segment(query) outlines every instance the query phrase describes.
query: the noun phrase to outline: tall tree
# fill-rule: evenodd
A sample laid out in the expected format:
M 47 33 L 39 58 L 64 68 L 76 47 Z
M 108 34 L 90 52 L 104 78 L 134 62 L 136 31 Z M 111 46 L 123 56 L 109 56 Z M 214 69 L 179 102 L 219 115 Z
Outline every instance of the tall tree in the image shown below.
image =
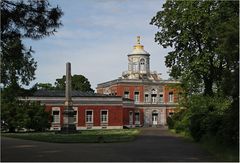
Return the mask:
M 54 34 L 61 24 L 60 19 L 63 13 L 58 7 L 52 8 L 48 1 L 28 1 L 18 0 L 14 1 L 6 0 L 2 0 L 1 3 L 1 53 L 1 82 L 4 86 L 8 86 L 12 84 L 19 84 L 28 85 L 30 81 L 34 79 L 35 72 L 36 68 L 36 63 L 32 57 L 33 50 L 31 48 L 27 49 L 22 43 L 22 39 L 29 38 L 37 40 Z
M 176 1 L 168 0 L 163 6 L 163 10 L 158 12 L 156 16 L 152 18 L 150 24 L 156 25 L 160 29 L 155 36 L 155 41 L 162 45 L 164 47 L 171 47 L 175 49 L 167 54 L 165 63 L 167 67 L 171 68 L 171 72 L 170 75 L 177 79 L 181 79 L 184 84 L 188 84 L 188 88 L 197 88 L 193 91 L 199 90 L 203 85 L 205 95 L 213 95 L 213 86 L 218 86 L 219 81 L 221 81 L 223 76 L 223 70 L 225 65 L 228 64 L 225 57 L 218 51 L 219 47 L 219 38 L 218 27 L 224 22 L 228 22 L 233 16 L 238 15 L 238 1 L 224 2 L 226 1 Z
M 0 52 L 1 60 L 1 84 L 3 84 L 3 88 L 1 96 L 1 121 L 5 121 L 8 126 L 9 131 L 15 131 L 15 128 L 27 127 L 27 122 L 31 122 L 36 123 L 36 121 L 27 121 L 32 118 L 28 116 L 39 117 L 43 113 L 36 111 L 34 116 L 27 114 L 27 109 L 36 109 L 42 107 L 28 103 L 24 103 L 18 100 L 17 97 L 25 95 L 29 92 L 21 88 L 21 85 L 29 85 L 30 81 L 34 80 L 35 71 L 37 67 L 37 65 L 32 56 L 33 51 L 32 48 L 26 48 L 23 43 L 23 39 L 29 38 L 35 40 L 41 39 L 54 34 L 61 25 L 60 18 L 64 13 L 57 7 L 51 7 L 47 0 L 37 0 L 32 1 L 18 0 L 14 1 L 8 0 L 1 0 L 1 48 Z M 49 120 L 43 117 L 42 121 L 37 121 L 43 124 Z M 36 130 L 40 130 L 38 126 Z
M 183 85 L 186 89 L 186 93 L 196 93 L 191 96 L 186 96 L 185 105 L 187 109 L 179 113 L 169 121 L 174 128 L 189 132 L 195 140 L 201 140 L 203 136 L 211 137 L 221 143 L 229 144 L 238 146 L 239 142 L 239 64 L 239 1 L 176 1 L 168 0 L 163 6 L 163 10 L 158 12 L 152 19 L 150 24 L 156 25 L 159 29 L 155 36 L 155 41 L 165 47 L 172 47 L 173 51 L 169 52 L 166 58 L 165 63 L 167 67 L 171 68 L 170 75 L 177 79 L 181 80 Z M 202 94 L 202 88 L 204 88 L 204 94 Z
M 73 75 L 72 78 L 72 88 L 73 90 L 77 90 L 85 92 L 89 92 L 87 91 L 93 92 L 93 88 L 92 90 L 91 85 L 90 83 L 86 77 L 82 75 Z M 65 74 L 62 78 L 56 79 L 55 86 L 56 84 L 56 89 L 59 89 L 63 90 L 65 89 L 65 85 L 66 77 Z

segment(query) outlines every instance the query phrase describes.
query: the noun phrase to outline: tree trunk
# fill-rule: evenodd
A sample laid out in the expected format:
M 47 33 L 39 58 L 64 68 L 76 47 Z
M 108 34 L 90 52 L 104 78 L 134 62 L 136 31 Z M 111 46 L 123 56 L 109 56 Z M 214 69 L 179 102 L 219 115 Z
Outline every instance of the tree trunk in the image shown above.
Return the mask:
M 204 95 L 209 96 L 213 96 L 213 87 L 212 89 L 213 85 L 213 80 L 210 78 L 204 77 Z

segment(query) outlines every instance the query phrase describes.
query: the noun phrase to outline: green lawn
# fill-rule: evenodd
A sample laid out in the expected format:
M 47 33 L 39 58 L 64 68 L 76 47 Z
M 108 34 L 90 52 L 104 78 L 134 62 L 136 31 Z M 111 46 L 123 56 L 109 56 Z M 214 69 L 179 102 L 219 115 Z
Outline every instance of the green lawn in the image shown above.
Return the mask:
M 103 143 L 120 142 L 133 141 L 140 133 L 140 129 L 116 129 L 114 130 L 85 130 L 78 133 L 70 134 L 63 134 L 52 132 L 38 132 L 18 133 L 3 133 L 0 135 L 7 137 L 24 139 L 28 140 L 32 140 L 48 142 L 61 143 Z

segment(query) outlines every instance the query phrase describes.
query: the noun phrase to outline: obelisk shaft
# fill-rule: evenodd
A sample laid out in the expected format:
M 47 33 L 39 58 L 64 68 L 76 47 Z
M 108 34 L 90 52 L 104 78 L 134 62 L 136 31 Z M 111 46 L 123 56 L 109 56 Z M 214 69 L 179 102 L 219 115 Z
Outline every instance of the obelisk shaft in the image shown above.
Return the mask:
M 72 100 L 71 95 L 72 97 L 71 82 L 71 65 L 68 61 L 68 63 L 66 63 L 66 78 L 65 99 L 64 114 L 63 121 L 63 125 L 61 129 L 62 132 L 65 133 L 72 133 L 76 131 L 76 128 L 74 120 L 74 113 Z
M 67 104 L 67 106 L 71 105 L 72 101 L 71 96 L 71 63 L 67 62 L 69 63 L 66 63 L 66 85 L 65 92 L 66 90 L 65 94 L 66 98 L 65 96 L 66 99 L 65 100 L 65 107 Z

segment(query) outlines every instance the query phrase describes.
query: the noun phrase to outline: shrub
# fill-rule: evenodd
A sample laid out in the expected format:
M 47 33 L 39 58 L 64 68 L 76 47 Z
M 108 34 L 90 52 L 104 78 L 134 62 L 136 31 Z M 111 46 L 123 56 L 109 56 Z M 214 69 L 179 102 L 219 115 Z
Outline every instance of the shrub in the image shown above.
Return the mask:
M 167 124 L 169 129 L 173 129 L 174 127 L 174 123 L 173 119 L 169 116 L 167 118 Z

